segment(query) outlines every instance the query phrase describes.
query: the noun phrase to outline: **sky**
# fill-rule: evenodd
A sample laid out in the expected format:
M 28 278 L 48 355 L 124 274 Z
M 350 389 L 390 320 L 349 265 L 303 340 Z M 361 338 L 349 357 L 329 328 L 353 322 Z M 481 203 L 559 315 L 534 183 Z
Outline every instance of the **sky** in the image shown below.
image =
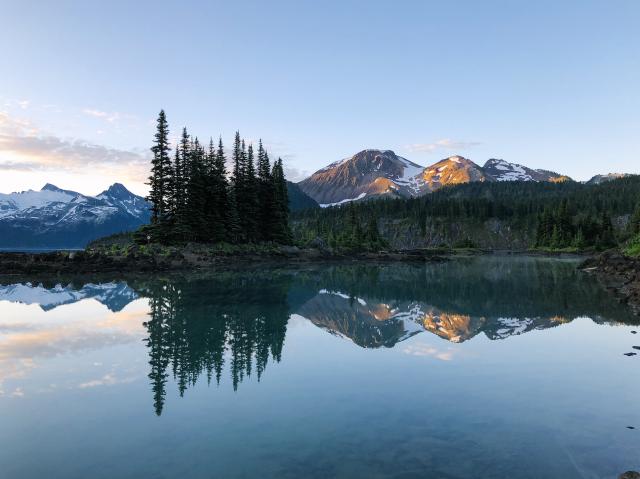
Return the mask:
M 457 153 L 482 165 L 489 157 L 557 171 L 581 181 L 601 172 L 640 172 L 640 7 L 638 0 L 576 1 L 347 1 L 130 1 L 0 0 L 0 193 L 41 188 L 46 182 L 92 195 L 119 181 L 138 194 L 144 194 L 155 121 L 160 108 L 166 111 L 172 136 L 176 137 L 184 126 L 201 139 L 221 136 L 229 146 L 237 129 L 251 142 L 261 138 L 272 155 L 284 158 L 288 179 L 299 180 L 323 166 L 367 148 L 387 149 L 425 166 Z

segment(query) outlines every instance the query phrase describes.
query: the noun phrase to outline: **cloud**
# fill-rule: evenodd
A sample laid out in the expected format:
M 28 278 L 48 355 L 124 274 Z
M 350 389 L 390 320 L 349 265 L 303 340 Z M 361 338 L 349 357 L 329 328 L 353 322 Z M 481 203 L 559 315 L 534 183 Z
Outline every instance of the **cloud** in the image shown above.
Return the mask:
M 130 383 L 136 380 L 136 377 L 118 378 L 114 372 L 109 372 L 100 378 L 81 383 L 77 387 L 80 389 L 84 389 L 97 387 L 102 386 L 110 386 L 120 384 L 125 384 Z
M 306 170 L 300 170 L 296 168 L 287 166 L 285 162 L 284 166 L 284 170 L 285 178 L 289 181 L 298 182 L 304 179 L 311 174 Z
M 121 118 L 121 114 L 117 112 L 106 112 L 94 109 L 84 109 L 83 112 L 86 115 L 91 116 L 95 118 L 103 119 L 109 123 L 113 123 Z
M 0 111 L 0 171 L 47 171 L 77 173 L 108 174 L 112 176 L 116 174 L 124 179 L 136 181 L 144 181 L 148 174 L 150 153 L 138 151 L 116 149 L 79 139 L 67 139 L 44 134 L 29 121 L 14 118 Z
M 408 145 L 405 147 L 408 151 L 413 153 L 424 152 L 433 152 L 437 150 L 462 150 L 467 149 L 481 145 L 481 142 L 469 141 L 457 141 L 446 138 L 435 141 L 432 143 L 420 143 Z
M 430 345 L 422 343 L 416 343 L 407 346 L 403 349 L 403 353 L 410 355 L 424 357 L 431 357 L 440 360 L 445 361 L 449 361 L 453 359 L 454 355 L 454 349 L 448 348 L 445 350 L 441 350 Z
M 9 382 L 13 383 L 22 381 L 43 364 L 52 359 L 60 356 L 85 354 L 105 348 L 140 342 L 147 335 L 143 323 L 149 317 L 146 303 L 143 299 L 134 306 L 129 306 L 127 310 L 116 313 L 110 313 L 100 318 L 83 319 L 61 324 L 58 320 L 46 321 L 47 316 L 37 316 L 28 323 L 20 319 L 12 330 L 5 330 L 0 341 L 0 397 L 3 391 Z M 122 383 L 131 380 L 131 375 L 124 378 L 117 378 L 113 372 L 102 377 L 76 386 L 83 388 Z M 65 309 L 79 306 L 67 305 Z M 41 314 L 51 315 L 51 312 Z M 87 303 L 94 302 L 88 299 Z

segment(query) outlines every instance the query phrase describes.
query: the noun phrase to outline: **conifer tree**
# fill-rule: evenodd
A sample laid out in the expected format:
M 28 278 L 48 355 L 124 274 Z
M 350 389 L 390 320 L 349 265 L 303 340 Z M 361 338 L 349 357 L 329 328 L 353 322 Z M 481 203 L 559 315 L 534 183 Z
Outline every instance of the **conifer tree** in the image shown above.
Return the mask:
M 171 161 L 169 155 L 169 142 L 168 137 L 169 133 L 168 124 L 164 110 L 161 110 L 158 117 L 157 122 L 156 132 L 154 136 L 154 143 L 151 149 L 153 155 L 151 173 L 149 180 L 150 191 L 147 199 L 151 202 L 152 208 L 151 207 L 152 215 L 151 219 L 154 224 L 162 221 L 169 212 L 170 208 L 170 185 L 172 173 Z
M 243 227 L 247 241 L 254 242 L 258 240 L 258 225 L 257 221 L 258 207 L 258 192 L 254 160 L 253 146 L 250 144 L 247 149 L 245 160 L 244 195 L 244 210 Z
M 281 158 L 279 158 L 274 163 L 272 170 L 272 179 L 274 190 L 274 200 L 275 206 L 273 218 L 273 240 L 279 243 L 286 244 L 291 243 L 291 232 L 288 221 L 289 212 L 287 187 Z
M 275 214 L 276 205 L 275 204 L 275 191 L 273 179 L 271 173 L 271 167 L 268 154 L 264 149 L 261 140 L 259 140 L 257 163 L 258 161 L 258 196 L 259 200 L 258 209 L 258 218 L 260 237 L 261 241 L 271 241 L 274 237 L 274 231 L 272 218 Z
M 205 242 L 209 239 L 206 237 L 207 225 L 207 204 L 206 200 L 207 196 L 207 178 L 204 148 L 200 144 L 197 138 L 195 138 L 192 145 L 189 163 L 189 181 L 187 189 L 186 212 L 186 222 L 189 226 L 191 234 L 194 240 Z
M 217 191 L 218 193 L 218 203 L 219 207 L 223 213 L 224 231 L 224 236 L 223 240 L 237 241 L 239 233 L 239 220 L 235 200 L 232 201 L 232 192 L 227 178 L 226 159 L 224 152 L 223 143 L 221 138 L 219 138 L 218 147 L 214 166 L 216 178 L 220 181 L 220 186 Z

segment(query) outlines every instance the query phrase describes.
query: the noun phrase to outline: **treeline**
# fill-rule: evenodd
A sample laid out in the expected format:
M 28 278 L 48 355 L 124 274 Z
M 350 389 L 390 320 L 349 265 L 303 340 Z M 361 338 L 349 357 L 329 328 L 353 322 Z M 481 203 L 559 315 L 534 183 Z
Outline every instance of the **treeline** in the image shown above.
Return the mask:
M 157 129 L 151 150 L 153 154 L 151 173 L 149 180 L 150 193 L 147 199 L 151 204 L 151 224 L 140 231 L 138 236 L 139 240 L 170 244 L 190 241 L 206 243 L 218 243 L 222 242 L 241 243 L 274 242 L 284 244 L 291 243 L 287 189 L 282 160 L 279 158 L 272 163 L 260 140 L 256 152 L 251 144 L 247 145 L 238 132 L 235 136 L 231 157 L 232 169 L 230 176 L 227 171 L 227 160 L 221 138 L 215 145 L 212 138 L 207 146 L 201 144 L 197 137 L 190 136 L 185 128 L 172 156 L 169 141 L 169 128 L 165 113 L 161 110 L 157 122 Z
M 546 248 L 557 249 L 570 248 L 583 249 L 587 247 L 592 247 L 603 250 L 617 245 L 616 234 L 609 213 L 605 210 L 597 217 L 587 214 L 580 214 L 572 215 L 569 208 L 568 202 L 565 198 L 556 208 L 548 207 L 538 215 L 538 222 L 536 232 L 535 246 L 539 248 Z
M 427 238 L 436 230 L 441 233 L 438 237 L 443 246 L 454 246 L 464 239 L 467 244 L 483 245 L 483 240 L 477 233 L 488 229 L 484 225 L 490 220 L 525 239 L 529 247 L 560 248 L 569 247 L 584 248 L 588 247 L 605 248 L 627 240 L 633 233 L 634 224 L 640 224 L 640 175 L 618 179 L 598 185 L 586 185 L 574 182 L 552 183 L 519 182 L 489 183 L 478 182 L 448 187 L 419 198 L 405 199 L 383 199 L 350 203 L 344 206 L 303 211 L 292 215 L 295 240 L 303 244 L 316 236 L 328 241 L 333 237 L 339 237 L 355 216 L 362 229 L 375 222 L 381 231 L 381 238 L 392 243 L 402 235 L 399 231 L 409 231 L 419 237 Z M 464 233 L 455 238 L 446 236 L 451 229 Z M 613 221 L 617 218 L 629 222 L 626 227 Z
M 388 242 L 382 237 L 379 231 L 377 219 L 371 215 L 366 222 L 362 222 L 354 203 L 350 203 L 346 208 L 347 212 L 345 219 L 339 228 L 335 227 L 327 227 L 327 224 L 317 220 L 316 226 L 312 234 L 308 234 L 306 239 L 309 240 L 315 236 L 325 239 L 328 246 L 339 249 L 348 250 L 354 250 L 375 251 L 383 249 L 388 246 Z

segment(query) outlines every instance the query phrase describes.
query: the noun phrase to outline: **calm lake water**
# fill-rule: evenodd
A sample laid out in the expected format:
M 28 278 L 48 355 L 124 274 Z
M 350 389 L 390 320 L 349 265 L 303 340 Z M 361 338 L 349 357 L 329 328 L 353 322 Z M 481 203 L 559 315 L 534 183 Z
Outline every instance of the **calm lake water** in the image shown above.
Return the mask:
M 576 271 L 576 261 L 539 258 L 482 257 L 427 265 L 349 265 L 227 272 L 201 276 L 138 278 L 80 278 L 0 285 L 0 477 L 7 478 L 532 478 L 612 478 L 629 469 L 640 469 L 640 356 L 624 356 L 640 343 L 637 320 L 603 291 L 593 279 Z

